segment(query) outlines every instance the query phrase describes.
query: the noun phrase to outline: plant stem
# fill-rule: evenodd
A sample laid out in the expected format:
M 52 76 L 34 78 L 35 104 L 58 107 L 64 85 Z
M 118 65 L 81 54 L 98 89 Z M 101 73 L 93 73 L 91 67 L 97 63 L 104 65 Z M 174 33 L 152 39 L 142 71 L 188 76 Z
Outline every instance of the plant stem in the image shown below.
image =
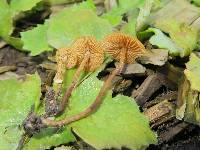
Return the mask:
M 121 72 L 124 66 L 126 57 L 126 51 L 122 51 L 120 55 L 121 55 L 119 64 L 113 72 L 109 75 L 108 79 L 104 82 L 103 86 L 100 91 L 94 102 L 87 108 L 83 111 L 78 114 L 75 115 L 65 119 L 56 121 L 55 120 L 51 120 L 43 118 L 42 121 L 42 123 L 48 126 L 52 126 L 56 127 L 66 125 L 81 119 L 85 118 L 91 114 L 92 113 L 96 111 L 101 104 L 103 100 L 103 96 L 105 95 L 107 91 L 111 86 L 112 81 L 115 76 Z
M 86 53 L 80 65 L 74 75 L 73 80 L 72 78 L 72 83 L 70 85 L 67 89 L 65 93 L 61 102 L 59 110 L 59 114 L 63 112 L 65 109 L 70 97 L 72 92 L 76 86 L 79 80 L 80 75 L 81 73 L 84 69 L 89 59 L 90 55 L 91 54 Z

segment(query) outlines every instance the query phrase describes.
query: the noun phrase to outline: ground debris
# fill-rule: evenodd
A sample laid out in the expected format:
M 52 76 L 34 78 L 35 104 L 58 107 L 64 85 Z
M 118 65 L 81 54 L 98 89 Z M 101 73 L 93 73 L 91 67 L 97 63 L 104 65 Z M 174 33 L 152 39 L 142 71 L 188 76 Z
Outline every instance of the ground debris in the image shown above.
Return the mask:
M 142 76 L 143 75 L 144 77 L 146 70 L 146 68 L 140 64 L 136 63 L 132 64 L 127 64 L 124 68 L 123 73 L 122 71 L 122 75 L 126 77 L 130 77 L 134 75 L 137 76 Z
M 173 104 L 167 100 L 165 100 L 155 105 L 144 111 L 144 115 L 148 117 L 151 124 L 155 123 L 157 121 L 162 119 L 163 118 L 171 118 L 171 116 L 175 116 L 175 108 L 174 104 Z
M 189 124 L 184 122 L 180 122 L 182 123 L 178 123 L 176 126 L 170 127 L 159 135 L 160 141 L 164 142 L 168 142 L 170 140 L 176 135 L 182 131 L 189 126 Z
M 16 70 L 16 66 L 3 66 L 1 67 L 0 68 L 0 73 L 4 73 L 4 72 Z
M 143 64 L 151 64 L 159 66 L 162 66 L 167 62 L 168 58 L 168 51 L 164 49 L 151 49 L 149 54 L 147 55 L 141 56 L 143 57 L 138 58 L 138 61 Z
M 200 108 L 199 104 L 200 100 L 199 97 L 200 93 L 191 89 L 191 86 L 189 82 L 185 76 L 184 76 L 181 81 L 179 86 L 178 93 L 177 106 L 176 115 L 177 119 L 184 120 L 188 122 L 193 123 L 199 125 L 200 125 Z
M 139 104 L 137 105 L 143 106 L 149 99 L 153 93 L 159 89 L 162 85 L 163 76 L 162 76 L 159 74 L 155 74 L 148 76 L 140 86 L 137 90 L 133 90 L 131 97 L 135 99 L 135 101 Z

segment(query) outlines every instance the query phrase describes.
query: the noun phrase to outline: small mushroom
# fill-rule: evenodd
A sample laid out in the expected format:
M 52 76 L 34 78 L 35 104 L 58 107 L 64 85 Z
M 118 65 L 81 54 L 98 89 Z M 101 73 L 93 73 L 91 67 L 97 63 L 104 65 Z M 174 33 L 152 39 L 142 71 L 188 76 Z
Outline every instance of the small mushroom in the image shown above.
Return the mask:
M 60 126 L 68 124 L 86 117 L 97 110 L 97 109 L 101 104 L 103 100 L 103 97 L 111 86 L 112 81 L 116 75 L 120 73 L 126 63 L 132 63 L 136 60 L 135 59 L 141 56 L 146 53 L 145 47 L 143 45 L 139 40 L 128 35 L 121 33 L 113 33 L 105 38 L 103 42 L 103 46 L 107 53 L 108 52 L 115 59 L 120 62 L 116 68 L 104 83 L 98 95 L 95 100 L 90 106 L 80 113 L 65 119 L 59 121 L 55 121 L 44 119 L 43 118 L 43 123 L 48 125 L 55 126 Z
M 63 48 L 58 50 L 56 55 L 56 59 L 58 63 L 58 70 L 56 75 L 55 80 L 58 83 L 62 83 L 63 75 L 66 67 L 68 69 L 75 67 L 75 66 L 79 66 L 73 77 L 72 82 L 66 91 L 61 102 L 59 113 L 63 112 L 65 108 L 73 90 L 76 86 L 79 80 L 80 75 L 82 71 L 87 71 L 92 72 L 102 64 L 104 60 L 104 53 L 103 49 L 96 39 L 93 37 L 86 36 L 84 37 L 79 38 L 72 43 L 71 47 L 67 48 Z

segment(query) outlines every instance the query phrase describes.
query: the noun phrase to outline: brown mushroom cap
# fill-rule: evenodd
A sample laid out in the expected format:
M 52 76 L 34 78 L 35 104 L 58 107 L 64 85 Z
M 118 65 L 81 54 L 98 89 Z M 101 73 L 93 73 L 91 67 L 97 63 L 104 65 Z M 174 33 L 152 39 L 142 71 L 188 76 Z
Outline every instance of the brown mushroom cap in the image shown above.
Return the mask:
M 103 63 L 104 57 L 104 53 L 103 49 L 96 39 L 94 37 L 84 36 L 86 37 L 82 37 L 74 41 L 70 48 L 72 50 L 69 52 L 70 56 L 72 56 L 76 58 L 76 65 L 80 65 L 80 64 L 85 56 L 86 55 L 90 55 L 89 58 L 89 60 L 85 67 L 85 70 L 89 71 L 93 71 L 97 68 Z
M 125 63 L 133 63 L 135 60 L 137 58 L 144 54 L 146 50 L 142 43 L 136 38 L 130 36 L 119 32 L 117 32 L 107 36 L 104 40 L 103 43 L 103 47 L 108 53 L 109 54 L 115 59 L 119 61 L 120 61 L 121 53 L 121 51 L 125 51 L 123 52 L 127 54 L 126 55 Z

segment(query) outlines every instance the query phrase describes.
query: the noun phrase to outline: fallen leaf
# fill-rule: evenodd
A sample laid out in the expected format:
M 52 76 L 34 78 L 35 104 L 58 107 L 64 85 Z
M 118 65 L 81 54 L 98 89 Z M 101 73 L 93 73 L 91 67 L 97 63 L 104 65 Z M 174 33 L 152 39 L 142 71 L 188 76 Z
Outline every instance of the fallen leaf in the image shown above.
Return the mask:
M 186 76 L 183 76 L 181 81 L 179 85 L 178 92 L 177 106 L 176 113 L 176 118 L 180 120 L 182 120 L 183 118 L 184 121 L 199 125 L 200 125 L 200 114 L 199 97 L 199 91 L 197 91 L 193 90 L 191 85 Z
M 193 90 L 200 91 L 200 58 L 193 53 L 190 56 L 190 60 L 187 64 L 186 62 L 186 70 L 184 70 L 184 72 L 188 80 L 190 81 L 192 91 Z

